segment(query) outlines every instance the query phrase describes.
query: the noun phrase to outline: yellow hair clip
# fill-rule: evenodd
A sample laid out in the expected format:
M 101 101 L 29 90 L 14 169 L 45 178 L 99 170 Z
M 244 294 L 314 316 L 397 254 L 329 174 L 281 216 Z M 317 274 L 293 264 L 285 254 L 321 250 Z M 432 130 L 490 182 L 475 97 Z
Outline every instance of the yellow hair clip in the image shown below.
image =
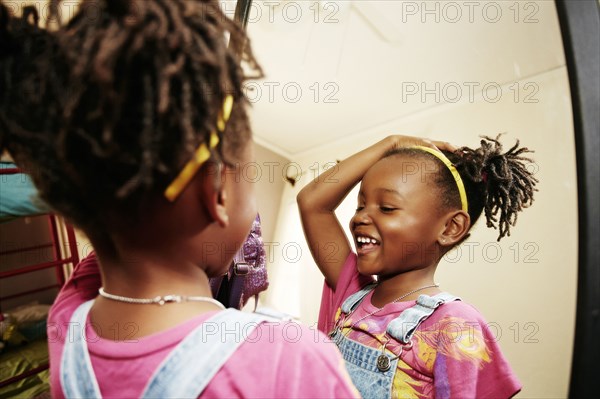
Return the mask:
M 427 152 L 433 155 L 442 161 L 450 171 L 454 178 L 457 185 L 460 197 L 462 208 L 463 211 L 468 212 L 468 204 L 466 192 L 464 184 L 460 175 L 456 168 L 448 158 L 441 152 L 432 148 L 423 146 L 415 146 L 411 148 L 419 149 Z
M 192 179 L 200 168 L 211 156 L 211 151 L 219 144 L 219 137 L 216 131 L 213 130 L 210 134 L 208 146 L 203 141 L 196 149 L 192 158 L 184 166 L 179 174 L 171 183 L 164 192 L 165 197 L 171 202 L 175 201 Z M 224 100 L 222 110 L 219 115 L 217 122 L 217 128 L 219 132 L 223 132 L 227 122 L 231 114 L 233 103 L 233 96 L 227 95 Z

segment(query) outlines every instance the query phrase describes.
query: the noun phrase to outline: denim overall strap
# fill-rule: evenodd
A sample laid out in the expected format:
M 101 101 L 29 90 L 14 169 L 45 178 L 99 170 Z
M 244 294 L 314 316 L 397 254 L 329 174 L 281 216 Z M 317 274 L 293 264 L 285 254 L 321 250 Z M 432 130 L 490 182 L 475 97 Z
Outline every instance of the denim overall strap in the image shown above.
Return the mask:
M 350 314 L 369 292 L 375 288 L 377 284 L 375 281 L 374 283 L 367 285 L 357 292 L 349 296 L 343 303 L 341 307 L 341 311 L 346 314 Z
M 228 309 L 220 312 L 203 323 L 191 332 L 167 357 L 154 373 L 143 393 L 143 398 L 197 398 L 216 374 L 251 332 L 261 323 L 268 320 L 267 317 L 253 313 L 242 312 L 235 309 Z
M 344 335 L 340 329 L 336 328 L 331 332 L 330 337 L 336 344 L 345 361 L 346 368 L 350 376 L 353 383 L 360 393 L 362 398 L 386 398 L 390 397 L 392 384 L 395 371 L 398 363 L 398 359 L 392 360 L 390 369 L 384 372 L 377 369 L 377 359 L 382 354 L 381 350 L 369 347 L 353 340 Z M 375 282 L 364 287 L 357 292 L 349 296 L 343 303 L 341 307 L 342 312 L 346 315 L 352 313 L 365 297 L 376 287 L 377 283 Z
M 426 319 L 442 304 L 453 301 L 460 300 L 460 298 L 444 292 L 434 296 L 422 295 L 419 296 L 414 306 L 405 310 L 396 318 L 389 323 L 387 329 L 387 333 L 395 339 L 405 344 L 408 344 L 419 325 Z
M 94 374 L 86 342 L 85 329 L 88 314 L 94 300 L 90 300 L 80 305 L 75 311 L 71 318 L 65 341 L 60 368 L 60 379 L 63 391 L 66 398 L 101 398 L 100 390 Z
M 353 383 L 360 393 L 362 398 L 367 399 L 371 398 L 376 399 L 390 398 L 394 376 L 397 369 L 398 357 L 390 361 L 390 368 L 384 372 L 378 369 L 377 365 L 379 356 L 382 354 L 382 350 L 370 347 L 355 341 L 345 336 L 340 332 L 336 332 L 337 336 L 333 338 L 344 359 L 346 368 L 350 376 Z
M 275 320 L 276 318 L 258 314 L 241 312 L 234 309 L 227 309 L 208 319 L 184 338 L 167 357 L 155 372 L 144 391 L 143 397 L 170 398 L 198 397 L 213 377 L 249 334 L 262 322 Z M 102 398 L 99 386 L 93 370 L 86 342 L 85 327 L 89 311 L 94 301 L 91 300 L 80 305 L 71 318 L 63 352 L 60 370 L 60 378 L 65 398 Z

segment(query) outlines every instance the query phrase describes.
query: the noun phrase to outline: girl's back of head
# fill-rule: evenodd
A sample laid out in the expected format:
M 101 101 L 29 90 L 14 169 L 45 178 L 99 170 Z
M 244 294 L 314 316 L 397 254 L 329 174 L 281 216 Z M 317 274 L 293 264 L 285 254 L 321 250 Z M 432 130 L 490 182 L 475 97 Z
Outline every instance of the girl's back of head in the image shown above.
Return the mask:
M 0 1 L 0 148 L 8 150 L 21 166 L 29 170 L 44 200 L 84 230 L 109 231 L 119 229 L 113 221 L 119 219 L 134 224 L 139 217 L 138 204 L 165 201 L 161 194 L 202 142 L 208 144 L 227 94 L 232 96 L 234 104 L 230 118 L 211 157 L 216 162 L 233 163 L 251 136 L 242 86 L 245 79 L 263 74 L 249 50 L 244 32 L 221 12 L 218 2 L 213 0 L 84 0 L 76 15 L 66 24 L 53 31 L 39 27 L 38 15 L 33 7 L 25 8 L 21 18 L 11 15 L 7 5 Z M 58 0 L 52 0 L 53 10 L 57 7 Z M 248 64 L 242 71 L 241 60 Z M 227 34 L 233 46 L 227 46 Z

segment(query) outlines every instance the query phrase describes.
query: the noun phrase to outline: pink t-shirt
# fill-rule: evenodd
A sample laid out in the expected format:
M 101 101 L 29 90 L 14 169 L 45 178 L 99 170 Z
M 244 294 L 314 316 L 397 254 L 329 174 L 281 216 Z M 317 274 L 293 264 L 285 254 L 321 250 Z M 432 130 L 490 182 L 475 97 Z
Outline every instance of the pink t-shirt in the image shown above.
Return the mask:
M 398 363 L 392 386 L 392 397 L 437 398 L 510 398 L 521 390 L 521 385 L 500 350 L 497 340 L 480 313 L 470 305 L 462 301 L 445 303 L 420 325 L 412 339 L 412 349 L 404 351 Z M 388 324 L 404 310 L 415 305 L 415 300 L 388 304 L 374 316 L 364 317 L 378 309 L 371 304 L 372 290 L 343 323 L 342 333 L 351 339 L 370 347 L 380 349 L 387 340 L 386 329 Z M 374 280 L 370 277 L 361 276 L 356 269 L 356 254 L 351 253 L 345 263 L 335 291 L 324 284 L 318 327 L 323 332 L 330 332 L 341 315 L 341 306 L 346 298 Z M 385 348 L 397 355 L 400 351 L 401 343 L 392 339 Z M 352 325 L 359 320 L 357 327 Z
M 202 394 L 202 398 L 242 397 L 251 398 L 328 398 L 333 397 L 354 398 L 359 396 L 350 381 L 339 352 L 319 331 L 291 322 L 261 324 L 238 349 L 217 373 Z M 86 327 L 87 342 L 94 371 L 104 398 L 128 398 L 139 397 L 154 371 L 175 346 L 197 326 L 217 312 L 210 312 L 189 320 L 171 329 L 131 341 L 115 341 L 99 338 L 90 325 Z M 101 282 L 95 256 L 91 255 L 84 259 L 75 269 L 73 274 L 58 296 L 50 312 L 48 323 L 48 337 L 49 343 L 52 398 L 64 398 L 60 382 L 59 371 L 67 326 L 75 309 L 82 303 L 96 297 Z

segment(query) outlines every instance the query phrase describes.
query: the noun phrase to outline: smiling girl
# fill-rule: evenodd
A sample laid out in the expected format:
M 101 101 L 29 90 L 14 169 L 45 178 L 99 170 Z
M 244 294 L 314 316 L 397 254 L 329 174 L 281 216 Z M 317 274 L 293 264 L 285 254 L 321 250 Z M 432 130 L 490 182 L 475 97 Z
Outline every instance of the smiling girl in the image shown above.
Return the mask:
M 318 328 L 329 334 L 344 356 L 349 373 L 363 397 L 507 398 L 515 395 L 521 388 L 481 314 L 459 298 L 442 291 L 434 281 L 436 268 L 443 255 L 466 239 L 473 225 L 484 212 L 488 227 L 499 228 L 499 239 L 509 234 L 509 229 L 516 221 L 517 213 L 531 204 L 537 181 L 526 168 L 529 159 L 521 155 L 529 151 L 516 145 L 504 153 L 499 140 L 485 138 L 478 149 L 462 148 L 457 150 L 449 144 L 402 136 L 390 136 L 340 163 L 307 185 L 297 196 L 304 231 L 314 258 L 325 278 Z M 357 249 L 354 254 L 334 210 L 360 180 L 358 206 L 349 226 Z M 332 255 L 330 249 L 333 245 L 338 250 Z

